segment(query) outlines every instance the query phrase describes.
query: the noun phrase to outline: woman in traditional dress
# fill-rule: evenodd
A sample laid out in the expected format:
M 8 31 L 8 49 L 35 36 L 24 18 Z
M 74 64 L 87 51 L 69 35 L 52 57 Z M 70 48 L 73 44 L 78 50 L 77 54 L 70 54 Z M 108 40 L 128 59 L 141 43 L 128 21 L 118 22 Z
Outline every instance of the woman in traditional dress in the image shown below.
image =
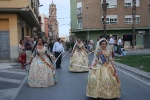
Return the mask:
M 88 83 L 86 88 L 87 88 L 86 94 L 88 97 L 99 98 L 108 99 L 119 98 L 120 96 L 120 82 L 118 77 L 116 73 L 116 68 L 115 70 L 114 64 L 112 60 L 111 53 L 110 54 L 108 43 L 106 39 L 104 38 L 102 38 L 99 42 L 95 52 L 96 58 L 95 56 L 94 61 L 90 67 L 90 69 L 88 77 Z
M 19 58 L 18 59 L 21 64 L 23 70 L 24 68 L 25 70 L 24 65 L 26 62 L 26 56 L 24 44 L 24 42 L 21 38 L 19 45 Z
M 57 81 L 54 68 L 48 57 L 49 56 L 53 59 L 55 60 L 56 58 L 51 54 L 47 48 L 47 47 L 44 46 L 42 39 L 38 39 L 37 46 L 36 46 L 34 51 L 29 62 L 28 62 L 30 65 L 29 73 L 28 77 L 28 81 L 27 81 L 29 86 L 32 87 L 46 87 L 54 85 L 56 82 Z
M 70 63 L 69 70 L 72 72 L 87 72 L 88 70 L 88 61 L 89 63 L 87 53 L 83 43 L 82 43 L 80 38 L 78 38 L 76 42 L 72 51 L 72 54 L 70 59 Z

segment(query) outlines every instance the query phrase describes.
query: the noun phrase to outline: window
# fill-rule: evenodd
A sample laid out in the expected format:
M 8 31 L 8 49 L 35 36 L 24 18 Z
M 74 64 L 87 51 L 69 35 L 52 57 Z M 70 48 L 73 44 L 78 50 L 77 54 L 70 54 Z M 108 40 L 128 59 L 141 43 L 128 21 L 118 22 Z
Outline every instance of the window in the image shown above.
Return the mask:
M 52 16 L 54 13 L 53 9 L 51 12 Z
M 77 15 L 83 14 L 82 13 L 82 2 L 78 2 L 77 5 Z
M 125 23 L 127 24 L 132 23 L 132 18 L 125 18 Z
M 132 0 L 124 0 L 124 7 L 132 7 Z M 136 0 L 136 7 L 139 7 L 140 5 L 140 0 Z
M 107 5 L 108 4 L 107 8 L 117 8 L 117 0 L 106 0 Z M 101 4 L 103 4 L 103 0 L 101 0 Z
M 109 24 L 109 18 L 106 18 L 106 24 Z
M 78 26 L 77 27 L 78 29 L 82 29 L 82 17 L 80 17 L 79 19 L 78 17 L 77 24 Z
M 124 3 L 124 7 L 131 7 L 131 3 Z
M 135 18 L 136 23 L 140 23 L 140 15 L 136 15 Z
M 32 9 L 33 7 L 34 3 L 33 5 L 33 0 L 31 0 L 31 5 Z
M 110 24 L 117 24 L 117 18 L 110 18 Z
M 127 24 L 131 24 L 133 22 L 132 17 L 132 15 L 125 15 L 125 23 Z M 140 23 L 140 15 L 135 15 L 135 21 L 136 23 Z
M 132 15 L 125 15 L 125 23 L 127 24 L 131 24 L 132 22 Z
M 117 20 L 117 15 L 107 15 L 106 18 L 106 24 L 117 24 L 118 23 Z M 102 21 L 104 21 L 103 16 L 102 17 Z

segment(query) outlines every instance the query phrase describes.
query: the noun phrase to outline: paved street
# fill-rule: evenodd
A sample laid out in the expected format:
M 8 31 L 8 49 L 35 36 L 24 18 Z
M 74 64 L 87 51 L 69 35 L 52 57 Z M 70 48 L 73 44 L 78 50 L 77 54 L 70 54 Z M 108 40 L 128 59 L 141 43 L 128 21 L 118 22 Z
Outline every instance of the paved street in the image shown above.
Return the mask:
M 22 86 L 24 83 L 25 82 L 26 82 L 27 73 L 24 71 L 16 69 L 10 69 L 6 70 L 0 70 L 0 100 L 14 100 L 22 87 Z M 16 66 L 18 66 L 17 64 Z
M 58 83 L 54 86 L 46 88 L 31 88 L 27 86 L 26 81 L 27 77 L 25 72 L 20 70 L 0 70 L 0 100 L 100 100 L 98 99 L 88 98 L 85 93 L 86 91 L 87 77 L 88 73 L 72 73 L 68 71 L 69 63 L 70 53 L 63 58 L 62 69 L 58 69 L 57 71 Z M 116 100 L 149 100 L 150 96 L 150 80 L 148 80 L 136 75 L 137 74 L 132 73 L 120 68 L 121 67 L 117 67 L 117 71 L 119 78 L 120 76 L 122 90 L 121 94 L 121 98 Z M 89 58 L 91 62 L 93 58 L 93 55 L 90 55 Z M 5 82 L 4 80 L 5 78 Z

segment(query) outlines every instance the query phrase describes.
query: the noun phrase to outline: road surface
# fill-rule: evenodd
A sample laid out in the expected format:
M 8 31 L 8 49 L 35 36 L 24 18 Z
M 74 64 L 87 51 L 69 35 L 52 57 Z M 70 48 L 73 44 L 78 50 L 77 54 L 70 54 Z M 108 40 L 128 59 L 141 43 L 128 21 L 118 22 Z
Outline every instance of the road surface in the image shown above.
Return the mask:
M 27 77 L 27 73 L 25 71 L 21 71 L 20 69 L 0 70 L 0 100 L 104 100 L 102 99 L 95 99 L 87 97 L 86 96 L 86 89 L 87 79 L 88 73 L 71 73 L 68 68 L 69 66 L 69 59 L 71 54 L 69 53 L 63 58 L 62 65 L 62 69 L 59 69 L 56 71 L 58 79 L 58 83 L 56 85 L 46 88 L 34 88 L 28 87 L 26 81 Z M 150 80 L 145 79 L 132 73 L 118 67 L 117 68 L 117 72 L 119 77 L 121 81 L 121 87 L 122 89 L 121 94 L 121 98 L 114 100 L 150 100 Z M 90 62 L 91 62 L 93 58 L 93 54 L 92 53 L 89 57 Z

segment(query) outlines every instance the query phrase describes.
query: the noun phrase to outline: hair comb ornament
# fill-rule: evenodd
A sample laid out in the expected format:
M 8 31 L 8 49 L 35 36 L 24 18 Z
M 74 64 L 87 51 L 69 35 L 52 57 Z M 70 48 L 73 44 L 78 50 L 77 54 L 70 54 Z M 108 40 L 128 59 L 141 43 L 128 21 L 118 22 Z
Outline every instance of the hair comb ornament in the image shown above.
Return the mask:
M 101 38 L 99 42 L 103 41 L 104 39 L 107 43 L 108 41 L 104 38 L 105 37 Z

